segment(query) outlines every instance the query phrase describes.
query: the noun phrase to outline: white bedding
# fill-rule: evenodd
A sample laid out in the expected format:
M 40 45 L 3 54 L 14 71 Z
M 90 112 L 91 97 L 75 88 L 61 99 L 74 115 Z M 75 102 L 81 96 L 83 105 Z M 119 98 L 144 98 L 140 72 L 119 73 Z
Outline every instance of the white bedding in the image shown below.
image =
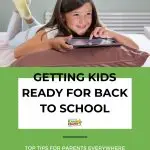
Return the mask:
M 9 46 L 7 40 L 7 36 L 5 32 L 0 32 L 0 67 L 4 67 L 8 66 L 13 62 L 15 61 L 13 50 L 13 48 Z M 150 55 L 150 40 L 145 37 L 144 35 L 140 34 L 124 34 L 129 37 L 136 42 L 139 46 L 141 51 L 145 51 L 149 53 Z M 149 57 L 143 66 L 146 67 L 150 67 L 150 57 Z
M 0 32 L 0 67 L 4 67 L 11 66 L 9 65 L 15 61 L 13 48 L 11 48 L 8 44 L 7 38 L 7 34 L 4 32 Z
M 129 37 L 138 44 L 140 50 L 143 51 L 148 52 L 150 55 L 150 41 L 145 35 L 139 34 L 124 34 Z M 150 67 L 150 57 L 148 57 L 148 58 L 144 64 L 143 67 Z
M 150 53 L 150 41 L 145 35 L 141 34 L 124 34 L 127 36 L 137 43 L 141 51 L 145 51 L 149 53 Z

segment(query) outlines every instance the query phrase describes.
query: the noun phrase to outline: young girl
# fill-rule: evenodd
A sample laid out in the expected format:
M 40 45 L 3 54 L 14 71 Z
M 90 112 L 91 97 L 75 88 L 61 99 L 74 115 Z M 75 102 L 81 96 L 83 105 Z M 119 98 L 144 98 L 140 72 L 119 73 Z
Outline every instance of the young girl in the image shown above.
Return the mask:
M 94 37 L 113 38 L 117 40 L 119 42 L 123 44 L 133 48 L 138 49 L 138 46 L 130 39 L 120 34 L 110 30 L 101 24 L 98 20 L 96 9 L 92 0 L 57 0 L 56 4 L 51 20 L 45 25 L 37 31 L 34 37 L 26 42 L 15 49 L 15 57 L 18 58 L 27 54 L 40 51 L 51 50 L 53 49 L 58 51 L 65 52 L 69 50 L 73 49 L 73 46 L 66 43 L 67 40 L 73 37 L 88 37 L 91 39 Z

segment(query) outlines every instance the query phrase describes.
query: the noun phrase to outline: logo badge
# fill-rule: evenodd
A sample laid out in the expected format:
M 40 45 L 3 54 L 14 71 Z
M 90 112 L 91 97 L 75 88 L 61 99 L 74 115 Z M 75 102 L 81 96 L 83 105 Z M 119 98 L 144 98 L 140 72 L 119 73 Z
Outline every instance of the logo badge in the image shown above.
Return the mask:
M 81 126 L 82 122 L 80 119 L 68 119 L 68 126 L 70 127 Z

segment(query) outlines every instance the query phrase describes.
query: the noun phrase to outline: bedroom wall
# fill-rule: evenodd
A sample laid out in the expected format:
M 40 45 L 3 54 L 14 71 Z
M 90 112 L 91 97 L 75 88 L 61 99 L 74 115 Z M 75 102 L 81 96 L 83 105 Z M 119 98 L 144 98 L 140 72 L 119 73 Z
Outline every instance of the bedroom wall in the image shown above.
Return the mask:
M 96 4 L 97 8 L 100 12 L 150 12 L 150 0 L 113 0 L 94 0 L 95 4 Z M 43 21 L 43 14 L 45 10 L 52 10 L 56 1 L 57 0 L 32 0 L 32 2 L 31 9 L 34 16 L 41 22 Z M 11 16 L 11 12 L 13 8 L 13 6 L 11 0 L 0 0 L 1 3 L 0 8 L 0 32 L 3 32 L 7 30 L 7 26 L 9 21 L 9 19 Z

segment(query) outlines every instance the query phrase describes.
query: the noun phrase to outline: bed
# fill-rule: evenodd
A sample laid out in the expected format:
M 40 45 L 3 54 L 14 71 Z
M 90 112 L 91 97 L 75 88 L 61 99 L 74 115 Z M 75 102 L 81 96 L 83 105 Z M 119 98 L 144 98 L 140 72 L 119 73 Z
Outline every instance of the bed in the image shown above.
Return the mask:
M 4 32 L 0 32 L 0 67 L 6 67 L 11 65 L 15 60 L 13 50 L 13 48 L 8 45 L 7 36 L 8 35 Z M 124 34 L 134 40 L 139 46 L 141 51 L 144 51 L 149 53 L 150 55 L 150 41 L 145 35 L 141 34 Z M 144 64 L 143 67 L 150 67 L 150 57 L 148 57 L 148 58 Z

